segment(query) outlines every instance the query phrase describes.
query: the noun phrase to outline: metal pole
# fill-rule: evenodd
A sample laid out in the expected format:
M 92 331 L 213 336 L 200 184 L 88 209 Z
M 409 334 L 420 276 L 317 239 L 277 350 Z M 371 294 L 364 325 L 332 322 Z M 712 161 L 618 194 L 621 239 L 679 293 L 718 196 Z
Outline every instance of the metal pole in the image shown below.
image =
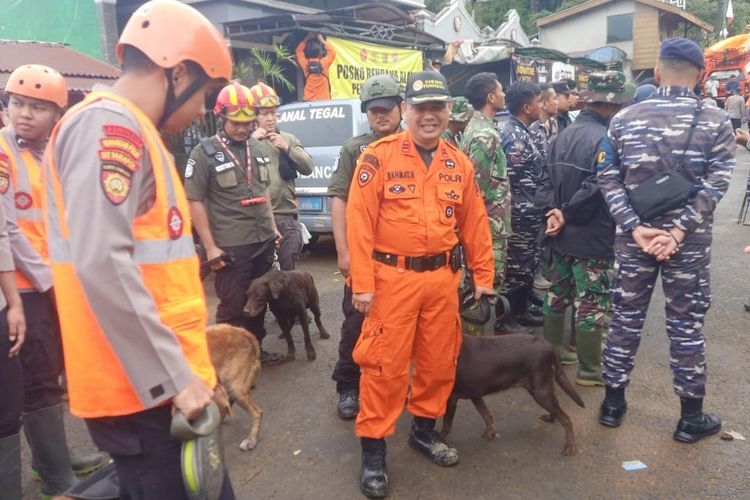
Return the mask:
M 717 19 L 716 25 L 719 31 L 719 36 L 723 36 L 725 17 L 726 12 L 725 9 L 725 0 L 718 0 L 718 4 Z

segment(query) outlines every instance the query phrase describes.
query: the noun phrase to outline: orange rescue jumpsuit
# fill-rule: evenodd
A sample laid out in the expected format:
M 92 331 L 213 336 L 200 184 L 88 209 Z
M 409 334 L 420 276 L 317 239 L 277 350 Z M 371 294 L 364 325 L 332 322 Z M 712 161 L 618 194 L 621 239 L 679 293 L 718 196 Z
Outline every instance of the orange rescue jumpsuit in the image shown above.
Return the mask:
M 462 339 L 457 294 L 459 273 L 451 271 L 450 263 L 433 271 L 417 272 L 405 268 L 404 256 L 415 257 L 447 253 L 461 240 L 467 254 L 469 266 L 474 272 L 475 285 L 491 288 L 494 275 L 491 237 L 482 195 L 475 183 L 473 166 L 463 152 L 441 139 L 429 168 L 425 166 L 408 131 L 381 139 L 372 144 L 360 155 L 347 206 L 347 223 L 353 293 L 374 292 L 374 302 L 364 322 L 353 356 L 362 371 L 360 386 L 360 410 L 356 423 L 356 436 L 380 439 L 393 433 L 410 386 L 408 409 L 414 416 L 436 418 L 443 415 L 454 382 L 456 364 Z M 399 256 L 396 267 L 373 260 L 373 251 Z M 414 366 L 411 385 L 408 378 L 410 360 Z
M 322 100 L 327 100 L 331 99 L 331 91 L 329 77 L 329 69 L 336 56 L 336 51 L 330 43 L 325 43 L 324 47 L 327 53 L 324 57 L 308 59 L 304 54 L 304 50 L 306 42 L 302 41 L 297 47 L 296 51 L 296 55 L 298 63 L 303 72 L 306 82 L 304 88 L 303 101 Z M 322 67 L 322 73 L 316 74 L 310 74 L 308 71 L 308 64 L 313 61 L 319 61 Z

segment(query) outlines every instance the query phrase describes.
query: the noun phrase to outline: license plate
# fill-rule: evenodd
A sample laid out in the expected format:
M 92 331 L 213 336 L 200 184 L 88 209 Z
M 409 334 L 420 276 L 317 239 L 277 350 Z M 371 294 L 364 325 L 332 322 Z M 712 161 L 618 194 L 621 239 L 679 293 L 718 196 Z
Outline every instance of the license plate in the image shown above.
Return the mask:
M 299 206 L 300 210 L 313 211 L 322 211 L 323 207 L 323 198 L 318 196 L 314 197 L 303 197 L 299 198 Z

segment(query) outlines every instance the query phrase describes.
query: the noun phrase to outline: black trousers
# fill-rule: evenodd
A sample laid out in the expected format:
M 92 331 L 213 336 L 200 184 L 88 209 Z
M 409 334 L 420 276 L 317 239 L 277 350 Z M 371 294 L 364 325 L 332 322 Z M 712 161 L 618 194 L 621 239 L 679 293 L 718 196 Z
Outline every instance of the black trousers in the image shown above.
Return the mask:
M 296 266 L 296 262 L 300 254 L 303 247 L 302 237 L 296 215 L 276 214 L 274 216 L 278 231 L 282 234 L 282 238 L 278 254 L 279 265 L 281 270 L 294 270 Z
M 216 272 L 215 289 L 220 302 L 216 312 L 216 323 L 226 323 L 246 329 L 255 335 L 260 343 L 266 335 L 264 324 L 266 310 L 257 316 L 252 318 L 244 316 L 243 311 L 247 301 L 247 291 L 252 281 L 270 270 L 273 262 L 273 254 L 274 250 L 273 239 L 268 242 L 221 248 L 225 252 L 233 254 L 235 260 L 233 264 Z
M 169 431 L 171 420 L 171 407 L 167 405 L 126 416 L 91 419 L 87 419 L 86 423 L 93 440 L 99 449 L 109 453 L 114 461 L 119 481 L 121 500 L 187 500 L 188 496 L 184 487 L 181 470 L 181 442 L 171 437 Z M 219 500 L 231 500 L 235 498 L 231 483 L 225 469 L 224 481 Z
M 11 347 L 8 335 L 7 306 L 0 313 L 0 438 L 8 437 L 19 432 L 21 424 L 21 416 L 24 398 L 24 380 L 21 362 L 19 356 L 9 358 L 8 353 Z
M 733 129 L 736 129 L 741 128 L 742 124 L 742 120 L 740 119 L 736 119 L 732 118 L 730 119 Z
M 344 319 L 341 328 L 341 337 L 339 345 L 339 358 L 336 364 L 331 378 L 336 382 L 337 388 L 337 392 L 341 393 L 345 390 L 359 389 L 360 370 L 358 365 L 353 361 L 352 356 L 354 348 L 359 336 L 364 318 L 364 315 L 355 309 L 352 303 L 352 291 L 351 287 L 345 285 L 342 303 L 342 311 L 344 315 Z
M 24 397 L 23 412 L 28 413 L 60 404 L 63 390 L 60 385 L 60 376 L 64 370 L 64 366 L 60 327 L 52 293 L 24 292 L 21 296 L 27 327 L 26 339 L 20 351 L 20 358 L 24 375 Z

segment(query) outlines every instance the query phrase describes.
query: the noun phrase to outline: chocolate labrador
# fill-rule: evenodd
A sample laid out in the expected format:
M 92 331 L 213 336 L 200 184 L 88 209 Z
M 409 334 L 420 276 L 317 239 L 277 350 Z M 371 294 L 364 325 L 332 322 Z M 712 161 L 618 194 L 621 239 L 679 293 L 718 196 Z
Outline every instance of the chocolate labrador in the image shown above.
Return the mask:
M 554 380 L 581 408 L 585 405 L 564 373 L 555 347 L 547 341 L 529 334 L 511 334 L 494 337 L 483 337 L 463 335 L 463 342 L 457 367 L 456 381 L 448 403 L 441 433 L 444 437 L 450 433 L 459 399 L 470 399 L 485 421 L 486 426 L 483 436 L 490 441 L 496 436 L 494 421 L 482 397 L 514 387 L 524 387 L 539 405 L 550 413 L 541 418 L 547 422 L 559 421 L 565 430 L 565 443 L 561 455 L 573 455 L 576 451 L 575 438 L 571 420 L 559 405 L 554 389 Z
M 214 391 L 214 397 L 223 417 L 231 413 L 231 403 L 236 402 L 254 419 L 248 437 L 241 442 L 239 446 L 244 452 L 255 448 L 262 419 L 262 411 L 253 401 L 251 391 L 256 379 L 260 372 L 260 347 L 256 337 L 246 330 L 225 324 L 211 325 L 206 331 L 209 354 L 216 371 L 219 382 Z
M 321 338 L 328 339 L 329 335 L 323 325 L 320 317 L 319 296 L 312 277 L 309 273 L 302 271 L 285 271 L 273 270 L 252 281 L 247 292 L 247 302 L 243 313 L 248 316 L 257 316 L 267 303 L 278 322 L 288 346 L 286 361 L 295 360 L 295 349 L 291 334 L 291 330 L 296 320 L 300 322 L 304 335 L 304 340 L 308 361 L 316 360 L 316 353 L 311 341 L 308 324 L 309 320 L 307 309 L 311 310 Z

